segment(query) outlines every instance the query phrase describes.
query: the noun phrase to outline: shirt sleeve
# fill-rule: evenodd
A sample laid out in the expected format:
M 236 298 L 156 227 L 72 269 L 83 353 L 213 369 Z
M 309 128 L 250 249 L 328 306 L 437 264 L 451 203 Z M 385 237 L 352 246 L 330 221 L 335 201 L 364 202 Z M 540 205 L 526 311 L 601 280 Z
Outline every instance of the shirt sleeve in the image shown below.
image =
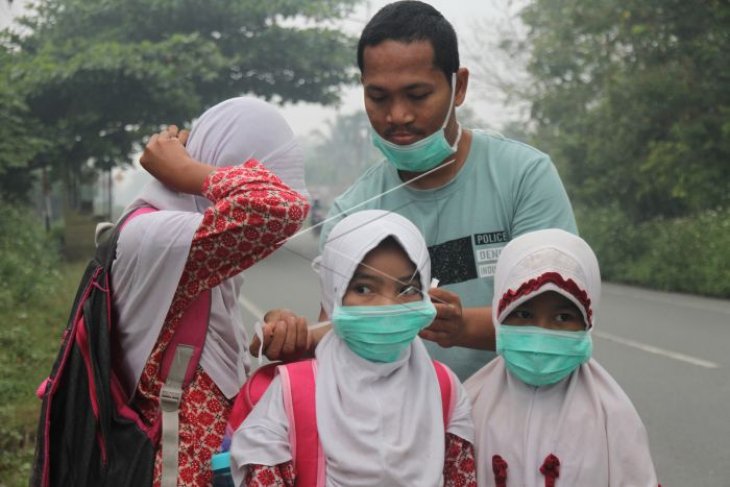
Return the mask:
M 248 416 L 233 434 L 230 448 L 231 464 L 231 470 L 235 485 L 248 485 L 242 483 L 246 477 L 249 465 L 257 465 L 273 467 L 292 461 L 291 449 L 289 441 L 289 420 L 285 409 L 280 376 L 276 375 L 272 381 L 266 391 Z
M 194 236 L 187 261 L 171 306 L 171 314 L 182 312 L 196 296 L 248 268 L 270 254 L 282 245 L 286 239 L 297 231 L 306 218 L 309 206 L 305 198 L 287 186 L 275 175 L 258 162 L 251 160 L 242 165 L 217 169 L 208 176 L 203 185 L 203 195 L 214 204 L 205 211 L 201 223 Z
M 511 238 L 536 230 L 550 228 L 559 228 L 577 234 L 577 227 L 571 204 L 556 168 L 551 160 L 547 156 L 542 155 L 527 166 L 517 182 L 516 192 L 517 196 L 511 232 Z
M 294 487 L 295 483 L 295 476 L 293 463 L 290 461 L 285 463 L 273 466 L 259 465 L 250 465 L 246 471 L 246 476 L 243 484 L 240 484 L 244 487 Z
M 461 438 L 469 443 L 473 443 L 475 437 L 473 424 L 471 403 L 463 385 L 452 371 L 449 368 L 449 372 L 452 376 L 452 383 L 456 390 L 455 399 L 455 403 L 453 406 L 452 412 L 446 432 Z
M 472 443 L 452 434 L 446 433 L 446 454 L 443 473 L 444 481 L 444 487 L 477 487 L 474 450 Z

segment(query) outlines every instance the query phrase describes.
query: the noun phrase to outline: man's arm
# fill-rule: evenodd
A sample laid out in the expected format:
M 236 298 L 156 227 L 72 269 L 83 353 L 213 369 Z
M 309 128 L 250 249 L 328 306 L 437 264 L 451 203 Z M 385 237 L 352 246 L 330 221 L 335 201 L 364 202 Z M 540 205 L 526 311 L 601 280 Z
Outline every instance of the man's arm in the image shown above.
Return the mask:
M 577 228 L 571 204 L 556 168 L 548 156 L 544 156 L 530 162 L 514 191 L 517 195 L 514 217 L 510 231 L 510 237 L 514 238 L 528 232 L 549 228 L 559 228 L 577 234 Z

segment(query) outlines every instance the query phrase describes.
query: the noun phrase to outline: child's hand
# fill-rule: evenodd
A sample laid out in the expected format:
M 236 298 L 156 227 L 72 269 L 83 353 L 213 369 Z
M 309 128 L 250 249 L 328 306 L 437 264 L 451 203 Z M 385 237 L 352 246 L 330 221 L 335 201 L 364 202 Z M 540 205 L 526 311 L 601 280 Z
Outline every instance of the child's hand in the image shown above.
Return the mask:
M 462 307 L 460 297 L 455 293 L 439 288 L 433 288 L 429 290 L 429 294 L 436 309 L 437 314 L 432 324 L 420 332 L 419 336 L 423 339 L 435 342 L 439 345 L 446 348 L 458 345 L 461 345 L 466 328 L 466 324 L 463 318 Z
M 140 158 L 140 165 L 153 176 L 172 190 L 192 194 L 200 194 L 203 182 L 209 173 L 216 168 L 196 161 L 191 158 L 185 149 L 188 136 L 188 130 L 178 131 L 177 126 L 171 125 L 150 137 Z
M 311 356 L 312 341 L 305 318 L 285 309 L 277 309 L 267 312 L 264 318 L 263 333 L 264 340 L 263 349 L 264 355 L 270 360 L 292 361 Z M 258 336 L 253 337 L 249 349 L 254 356 L 258 356 L 258 351 L 261 345 Z

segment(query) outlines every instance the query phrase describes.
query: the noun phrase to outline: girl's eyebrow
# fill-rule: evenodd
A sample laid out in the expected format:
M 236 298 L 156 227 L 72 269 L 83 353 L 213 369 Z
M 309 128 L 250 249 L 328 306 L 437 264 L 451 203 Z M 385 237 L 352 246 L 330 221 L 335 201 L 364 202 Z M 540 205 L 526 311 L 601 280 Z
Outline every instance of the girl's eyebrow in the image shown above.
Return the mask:
M 394 278 L 392 278 L 360 271 L 356 271 L 352 276 L 351 280 L 367 280 L 376 282 L 393 281 L 403 284 L 412 285 L 415 283 L 420 284 L 420 280 L 415 276 L 409 274 L 405 276 Z
M 353 275 L 351 280 L 359 279 L 357 280 L 368 280 L 372 281 L 381 282 L 385 280 L 385 278 L 381 276 L 360 271 L 356 271 Z

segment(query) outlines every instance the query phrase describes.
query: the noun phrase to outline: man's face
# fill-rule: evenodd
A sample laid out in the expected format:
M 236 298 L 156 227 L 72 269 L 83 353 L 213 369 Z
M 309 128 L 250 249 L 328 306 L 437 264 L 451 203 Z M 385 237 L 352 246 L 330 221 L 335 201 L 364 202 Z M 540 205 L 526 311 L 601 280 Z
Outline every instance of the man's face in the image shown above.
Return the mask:
M 441 128 L 446 118 L 450 103 L 451 91 L 450 82 L 439 68 L 434 65 L 434 53 L 430 41 L 417 41 L 409 43 L 387 40 L 377 45 L 365 47 L 363 54 L 363 70 L 361 80 L 363 85 L 365 108 L 371 124 L 377 133 L 391 142 L 401 145 L 411 144 L 430 135 Z M 450 117 L 447 133 L 450 139 L 455 136 L 456 124 L 454 117 Z M 455 106 L 461 105 L 465 89 L 457 89 Z

